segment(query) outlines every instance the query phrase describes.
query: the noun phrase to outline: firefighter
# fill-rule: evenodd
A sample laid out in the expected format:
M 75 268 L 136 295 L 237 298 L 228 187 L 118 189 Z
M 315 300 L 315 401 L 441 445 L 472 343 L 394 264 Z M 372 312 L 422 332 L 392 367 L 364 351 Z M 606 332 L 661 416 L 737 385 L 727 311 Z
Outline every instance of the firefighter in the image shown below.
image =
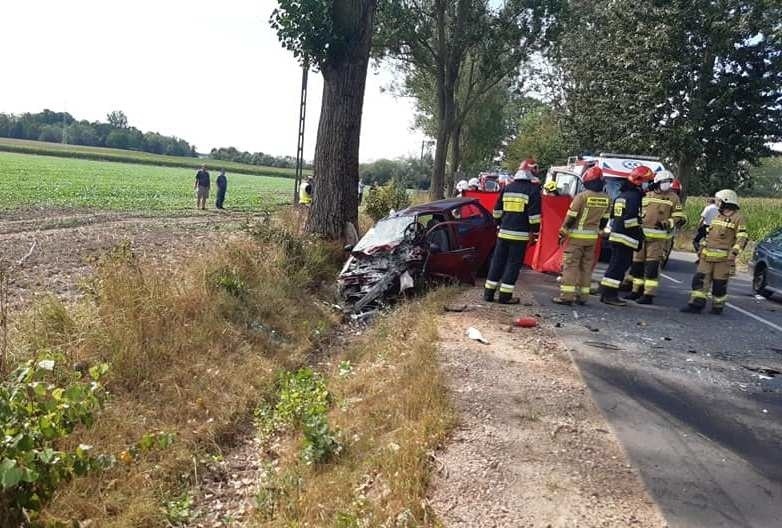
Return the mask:
M 639 304 L 652 304 L 659 285 L 659 268 L 668 248 L 668 244 L 672 241 L 674 228 L 683 226 L 687 220 L 679 196 L 671 189 L 675 178 L 671 172 L 664 170 L 655 175 L 653 184 L 642 200 L 642 225 L 644 236 L 644 242 L 640 250 L 634 254 L 630 272 L 632 283 L 632 291 L 625 299 L 634 300 Z
M 735 258 L 746 246 L 748 239 L 745 220 L 739 210 L 738 196 L 734 190 L 726 189 L 715 193 L 719 206 L 719 214 L 712 222 L 708 230 L 705 241 L 702 246 L 697 270 L 692 280 L 692 289 L 688 305 L 680 311 L 688 313 L 700 313 L 705 306 L 711 288 L 712 302 L 711 314 L 721 314 L 727 299 L 727 288 L 731 267 L 735 262 Z
M 480 182 L 478 178 L 473 177 L 469 180 L 468 185 L 468 190 L 473 191 L 478 191 L 480 186 Z
M 300 186 L 299 205 L 310 206 L 312 202 L 313 188 L 313 182 L 312 177 L 308 177 Z
M 567 245 L 564 251 L 564 263 L 559 297 L 552 299 L 555 304 L 572 305 L 574 301 L 581 305 L 585 304 L 590 293 L 591 278 L 595 254 L 595 246 L 600 232 L 609 221 L 610 197 L 604 191 L 603 173 L 600 167 L 594 165 L 585 172 L 582 181 L 586 190 L 576 195 L 570 206 L 560 232 L 560 244 L 567 238 Z
M 468 181 L 463 179 L 456 184 L 457 197 L 462 197 L 464 192 L 468 190 Z
M 601 302 L 616 306 L 625 306 L 626 302 L 618 298 L 618 292 L 625 275 L 632 262 L 633 252 L 639 250 L 643 243 L 644 234 L 641 228 L 641 209 L 642 195 L 641 186 L 653 180 L 654 174 L 650 168 L 640 165 L 632 170 L 626 180 L 622 181 L 621 193 L 614 202 L 611 214 L 611 232 L 609 239 L 611 246 L 611 257 L 608 268 L 601 282 Z
M 543 190 L 545 194 L 552 195 L 559 195 L 559 191 L 558 189 L 556 180 L 551 179 L 543 185 Z
M 541 199 L 539 187 L 531 181 L 538 167 L 534 160 L 528 159 L 522 163 L 512 182 L 502 190 L 494 208 L 494 216 L 499 225 L 498 237 L 485 286 L 484 299 L 488 302 L 494 302 L 495 292 L 499 289 L 499 304 L 519 304 L 519 299 L 512 296 L 523 260 L 527 244 L 537 234 L 540 224 L 540 215 Z

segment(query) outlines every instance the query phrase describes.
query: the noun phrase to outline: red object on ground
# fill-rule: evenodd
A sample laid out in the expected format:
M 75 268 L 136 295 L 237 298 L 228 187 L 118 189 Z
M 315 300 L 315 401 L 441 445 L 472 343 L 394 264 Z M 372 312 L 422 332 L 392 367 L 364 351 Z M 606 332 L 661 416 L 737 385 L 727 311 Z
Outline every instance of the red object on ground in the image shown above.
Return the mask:
M 537 320 L 532 317 L 520 317 L 514 321 L 514 326 L 522 328 L 532 328 L 537 326 Z

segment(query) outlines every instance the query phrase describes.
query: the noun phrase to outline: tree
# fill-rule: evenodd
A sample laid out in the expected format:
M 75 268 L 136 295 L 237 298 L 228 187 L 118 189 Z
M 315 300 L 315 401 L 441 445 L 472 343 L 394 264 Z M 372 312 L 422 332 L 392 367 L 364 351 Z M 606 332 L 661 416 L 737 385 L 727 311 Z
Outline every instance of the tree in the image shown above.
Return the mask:
M 753 164 L 769 153 L 768 144 L 782 138 L 782 25 L 782 4 L 776 0 L 647 0 L 643 1 L 617 0 L 609 4 L 579 0 L 573 2 L 571 30 L 561 39 L 557 60 L 562 72 L 567 128 L 581 148 L 660 153 L 675 167 L 689 191 L 707 191 L 716 186 L 741 185 L 744 171 L 739 169 L 744 161 Z
M 445 182 L 446 160 L 451 146 L 452 172 L 458 169 L 461 154 L 459 141 L 464 120 L 488 92 L 499 83 L 513 74 L 530 54 L 544 47 L 556 28 L 554 15 L 560 7 L 559 0 L 509 0 L 499 3 L 482 0 L 396 0 L 385 3 L 381 19 L 381 52 L 399 61 L 408 87 L 415 86 L 413 93 L 433 93 L 432 112 L 437 122 L 436 147 L 430 194 L 433 199 L 442 198 Z
M 515 170 L 523 160 L 533 156 L 543 170 L 556 163 L 564 161 L 572 151 L 562 130 L 560 116 L 553 108 L 543 103 L 538 102 L 535 106 L 529 108 L 518 122 L 518 134 L 508 147 L 504 163 L 509 170 Z
M 307 231 L 333 239 L 341 238 L 347 223 L 358 224 L 358 208 L 359 144 L 365 87 L 377 0 L 278 0 L 279 7 L 272 14 L 271 23 L 284 47 L 292 51 L 295 57 L 306 67 L 311 65 L 320 71 L 324 81 L 321 112 L 317 135 L 314 168 L 314 186 L 313 201 L 307 226 Z
M 121 111 L 113 111 L 107 114 L 107 120 L 110 125 L 116 128 L 125 129 L 123 128 L 128 128 L 128 121 L 127 117 L 124 112 L 120 110 Z

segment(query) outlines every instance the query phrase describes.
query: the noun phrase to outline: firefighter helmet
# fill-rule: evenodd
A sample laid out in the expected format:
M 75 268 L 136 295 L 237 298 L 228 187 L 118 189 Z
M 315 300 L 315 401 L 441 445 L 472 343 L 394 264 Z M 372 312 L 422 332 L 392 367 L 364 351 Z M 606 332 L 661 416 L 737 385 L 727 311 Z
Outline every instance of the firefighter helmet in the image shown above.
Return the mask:
M 659 172 L 654 176 L 654 183 L 659 184 L 666 181 L 673 182 L 675 179 L 674 175 L 669 171 L 663 170 Z
M 463 179 L 458 182 L 456 186 L 456 189 L 459 193 L 468 189 L 468 181 Z
M 738 197 L 736 192 L 730 189 L 724 189 L 715 193 L 715 198 L 719 200 L 724 204 L 729 205 L 739 206 Z
M 639 165 L 632 170 L 628 176 L 628 181 L 632 184 L 636 186 L 640 186 L 644 183 L 651 182 L 654 178 L 654 174 L 650 168 L 644 165 Z
M 544 190 L 548 192 L 553 193 L 557 191 L 557 183 L 554 179 L 550 180 L 544 184 Z
M 582 178 L 582 183 L 588 183 L 594 181 L 603 180 L 603 172 L 600 167 L 595 165 L 589 168 L 584 174 Z
M 473 178 L 470 179 L 468 183 L 468 187 L 475 187 L 476 189 L 480 186 L 480 182 L 478 178 L 473 177 Z
M 521 164 L 517 172 L 515 173 L 514 178 L 516 180 L 528 180 L 535 181 L 537 176 L 538 168 L 538 163 L 531 157 L 524 160 Z

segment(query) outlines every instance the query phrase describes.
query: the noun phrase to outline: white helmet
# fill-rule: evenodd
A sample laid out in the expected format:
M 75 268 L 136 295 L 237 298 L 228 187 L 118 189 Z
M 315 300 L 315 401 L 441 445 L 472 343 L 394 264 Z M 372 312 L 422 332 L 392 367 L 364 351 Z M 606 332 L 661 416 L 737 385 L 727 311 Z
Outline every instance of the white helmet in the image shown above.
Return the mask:
M 456 186 L 456 190 L 460 192 L 464 191 L 468 189 L 468 181 L 463 179 L 458 182 Z
M 470 179 L 468 183 L 468 187 L 474 187 L 478 188 L 480 186 L 480 182 L 478 178 L 473 177 L 473 178 Z
M 739 206 L 738 197 L 736 192 L 730 189 L 724 189 L 715 193 L 715 198 L 719 200 L 724 204 L 728 204 L 733 205 L 737 207 Z
M 671 182 L 675 179 L 674 175 L 670 171 L 666 170 L 662 170 L 655 175 L 654 180 L 654 184 L 659 184 L 666 181 Z

